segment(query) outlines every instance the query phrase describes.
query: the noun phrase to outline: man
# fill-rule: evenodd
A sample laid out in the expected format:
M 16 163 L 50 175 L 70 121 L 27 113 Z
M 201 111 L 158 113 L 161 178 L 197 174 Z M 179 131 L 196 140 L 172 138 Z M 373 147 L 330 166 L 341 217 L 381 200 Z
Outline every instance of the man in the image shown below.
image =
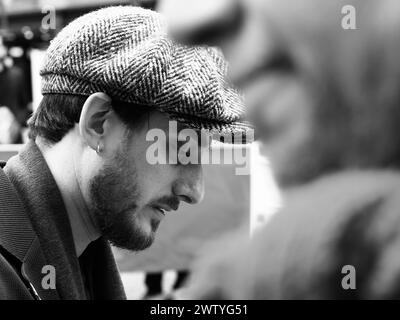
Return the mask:
M 400 241 L 400 136 L 397 131 L 400 120 L 400 67 L 398 56 L 400 45 L 399 29 L 400 5 L 397 0 L 365 1 L 268 0 L 228 1 L 217 4 L 212 14 L 207 14 L 211 9 L 184 11 L 193 15 L 180 20 L 165 0 L 163 8 L 172 21 L 181 21 L 171 25 L 171 32 L 182 40 L 193 42 L 209 40 L 222 46 L 232 66 L 231 76 L 245 91 L 249 110 L 248 115 L 256 125 L 256 134 L 261 140 L 264 152 L 270 160 L 284 196 L 284 207 L 266 227 L 249 243 L 231 238 L 220 241 L 225 254 L 211 254 L 198 263 L 191 285 L 191 292 L 194 297 L 249 299 L 269 299 L 400 298 L 400 261 L 399 257 Z
M 146 249 L 153 241 L 158 225 L 166 214 L 177 209 L 181 201 L 197 204 L 203 197 L 202 169 L 200 164 L 151 164 L 147 151 L 152 142 L 145 137 L 150 129 L 160 130 L 176 141 L 178 132 L 170 131 L 169 121 L 176 119 L 180 128 L 209 129 L 224 136 L 247 130 L 247 126 L 240 121 L 242 107 L 239 96 L 224 81 L 225 64 L 218 52 L 210 48 L 189 48 L 177 45 L 167 38 L 165 23 L 160 15 L 153 11 L 128 6 L 105 8 L 80 17 L 62 30 L 49 46 L 41 73 L 43 100 L 29 122 L 31 140 L 18 155 L 9 160 L 0 175 L 0 299 L 124 299 L 125 293 L 108 242 L 122 248 L 136 251 Z M 166 147 L 166 157 L 176 150 Z

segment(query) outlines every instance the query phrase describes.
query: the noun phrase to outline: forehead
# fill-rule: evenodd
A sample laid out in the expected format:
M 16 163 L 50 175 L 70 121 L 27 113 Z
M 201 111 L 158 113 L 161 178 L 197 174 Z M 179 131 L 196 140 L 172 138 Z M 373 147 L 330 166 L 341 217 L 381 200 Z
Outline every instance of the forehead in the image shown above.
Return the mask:
M 307 59 L 301 55 L 310 55 L 310 51 L 319 56 L 319 50 L 329 47 L 335 52 L 341 45 L 369 38 L 369 32 L 365 31 L 367 26 L 372 25 L 376 15 L 375 11 L 390 1 L 348 0 L 350 1 L 334 0 L 325 1 L 315 0 L 241 0 L 240 2 L 244 8 L 246 15 L 243 23 L 236 33 L 234 37 L 224 39 L 219 45 L 222 45 L 228 61 L 230 61 L 232 78 L 239 78 L 250 68 L 259 68 L 262 61 L 270 59 L 277 52 L 286 51 L 300 59 Z M 357 32 L 344 32 L 341 26 L 343 17 L 342 8 L 346 5 L 354 5 L 357 10 Z M 242 62 L 246 59 L 246 64 Z

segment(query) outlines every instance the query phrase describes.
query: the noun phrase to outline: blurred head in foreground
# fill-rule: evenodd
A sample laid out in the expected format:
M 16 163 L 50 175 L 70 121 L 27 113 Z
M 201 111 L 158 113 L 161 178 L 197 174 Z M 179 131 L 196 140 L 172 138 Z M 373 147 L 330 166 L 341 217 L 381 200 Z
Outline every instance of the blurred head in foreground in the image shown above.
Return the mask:
M 188 11 L 182 21 L 169 9 L 180 0 L 166 1 L 159 7 L 171 18 L 170 32 L 183 42 L 206 42 L 220 45 L 231 65 L 231 77 L 244 91 L 247 101 L 247 114 L 256 126 L 256 135 L 261 140 L 264 152 L 271 161 L 274 172 L 281 186 L 287 189 L 285 208 L 249 243 L 242 239 L 229 237 L 221 240 L 218 254 L 211 253 L 196 265 L 191 288 L 195 297 L 248 299 L 257 298 L 391 298 L 400 296 L 398 281 L 400 274 L 398 254 L 400 247 L 399 189 L 400 139 L 397 128 L 400 121 L 400 63 L 398 57 L 400 46 L 400 3 L 395 0 L 376 1 L 370 0 L 329 1 L 307 0 L 225 0 L 209 6 L 203 3 L 207 10 L 192 10 L 193 19 Z M 346 270 L 353 267 L 353 284 Z
M 395 0 L 376 1 L 370 0 L 330 1 L 322 3 L 314 0 L 250 0 L 246 1 L 230 0 L 198 4 L 198 10 L 185 11 L 185 19 L 178 19 L 179 9 L 192 8 L 192 3 L 184 5 L 180 0 L 163 1 L 159 7 L 170 17 L 170 31 L 183 41 L 206 42 L 220 45 L 231 65 L 231 77 L 244 91 L 247 100 L 248 116 L 256 126 L 256 135 L 262 141 L 265 153 L 271 161 L 278 180 L 282 186 L 290 186 L 304 183 L 323 174 L 348 168 L 400 167 L 400 136 L 397 132 L 400 121 L 400 66 L 397 53 L 400 48 L 400 3 Z M 351 13 L 344 5 L 352 5 L 355 9 L 354 22 Z M 343 29 L 352 26 L 353 21 L 357 30 Z

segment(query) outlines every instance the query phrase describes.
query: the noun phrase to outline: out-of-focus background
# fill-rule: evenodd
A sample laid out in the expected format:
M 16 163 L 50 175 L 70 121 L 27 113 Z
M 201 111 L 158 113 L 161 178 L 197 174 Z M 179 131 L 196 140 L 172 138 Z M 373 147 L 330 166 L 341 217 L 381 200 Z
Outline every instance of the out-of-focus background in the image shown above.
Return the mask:
M 52 38 L 65 26 L 76 17 L 101 7 L 113 5 L 137 5 L 139 1 L 97 0 L 0 0 L 0 144 L 10 144 L 26 142 L 26 121 L 33 110 L 41 100 L 39 70 L 43 54 Z M 141 6 L 148 7 L 154 6 L 153 1 L 141 1 Z
M 206 194 L 203 203 L 195 207 L 183 206 L 176 214 L 168 216 L 161 225 L 154 244 L 150 249 L 136 254 L 115 249 L 115 255 L 129 299 L 154 298 L 162 298 L 178 291 L 187 276 L 192 262 L 205 243 L 245 225 L 243 232 L 249 235 L 257 228 L 267 222 L 279 205 L 279 194 L 267 162 L 260 155 L 257 143 L 255 143 L 243 148 L 243 152 L 247 152 L 250 169 L 250 175 L 237 175 L 235 171 L 237 166 L 232 164 L 204 166 L 205 185 Z M 0 161 L 5 161 L 15 154 L 27 140 L 26 121 L 41 101 L 39 72 L 45 51 L 51 40 L 64 26 L 77 17 L 90 11 L 109 5 L 138 5 L 151 9 L 155 8 L 155 1 L 83 0 L 0 0 Z M 231 147 L 221 146 L 221 151 L 231 152 Z

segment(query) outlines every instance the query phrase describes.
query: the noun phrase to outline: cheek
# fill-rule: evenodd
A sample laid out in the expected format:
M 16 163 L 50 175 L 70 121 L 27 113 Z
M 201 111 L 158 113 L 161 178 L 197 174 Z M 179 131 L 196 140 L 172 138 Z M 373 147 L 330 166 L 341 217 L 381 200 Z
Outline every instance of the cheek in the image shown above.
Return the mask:
M 104 164 L 101 162 L 99 157 L 94 156 L 93 152 L 89 151 L 84 151 L 81 160 L 79 164 L 79 170 L 77 174 L 77 178 L 80 190 L 81 190 L 84 200 L 88 206 L 91 202 L 91 192 L 90 188 L 93 180 L 100 172 Z
M 301 80 L 294 76 L 286 76 L 277 74 L 265 76 L 249 86 L 245 91 L 248 108 L 248 117 L 256 124 L 256 134 L 263 142 L 268 144 L 283 143 L 290 143 L 302 140 L 307 134 L 311 124 L 311 117 L 313 102 L 310 94 L 306 87 Z
M 142 204 L 144 205 L 151 201 L 155 200 L 163 196 L 170 195 L 173 182 L 178 176 L 176 168 L 172 165 L 164 164 L 150 164 L 147 162 L 145 157 L 141 157 L 140 161 L 138 161 L 136 165 L 137 171 L 137 183 L 140 190 L 141 198 L 143 202 Z
M 275 92 L 272 98 L 266 98 L 261 110 L 258 112 L 257 123 L 258 136 L 263 143 L 263 153 L 269 157 L 274 167 L 284 166 L 288 163 L 294 163 L 302 149 L 311 141 L 313 128 L 312 125 L 312 112 L 314 104 L 306 87 L 296 80 L 292 80 L 281 84 L 282 87 Z

